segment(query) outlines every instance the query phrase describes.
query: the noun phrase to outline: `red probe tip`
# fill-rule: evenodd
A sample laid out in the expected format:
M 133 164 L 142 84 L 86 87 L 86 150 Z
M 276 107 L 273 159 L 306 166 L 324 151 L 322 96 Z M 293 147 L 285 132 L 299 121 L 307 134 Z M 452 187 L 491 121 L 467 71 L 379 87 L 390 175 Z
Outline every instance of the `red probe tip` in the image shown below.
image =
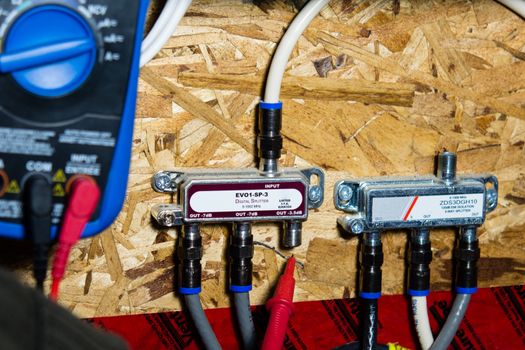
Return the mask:
M 274 293 L 272 300 L 283 300 L 291 303 L 293 301 L 293 297 L 295 285 L 294 273 L 295 269 L 296 259 L 292 255 L 288 260 L 284 271 L 278 282 L 278 284 Z
M 294 271 L 295 271 L 296 260 L 294 256 L 291 256 L 287 261 L 287 262 L 283 276 L 290 276 L 293 278 Z
M 50 299 L 54 301 L 55 301 L 58 299 L 59 287 L 59 280 L 55 279 L 52 282 L 51 290 L 49 296 Z

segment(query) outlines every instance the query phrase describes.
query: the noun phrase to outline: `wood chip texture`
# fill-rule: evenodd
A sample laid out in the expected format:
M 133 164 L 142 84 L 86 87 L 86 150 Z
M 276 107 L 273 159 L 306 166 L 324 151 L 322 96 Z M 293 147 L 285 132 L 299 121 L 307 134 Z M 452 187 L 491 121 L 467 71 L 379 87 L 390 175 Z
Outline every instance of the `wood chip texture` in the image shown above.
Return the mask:
M 525 153 L 525 25 L 522 19 L 497 3 L 489 0 L 395 1 L 355 1 L 333 0 L 302 36 L 290 59 L 283 84 L 284 117 L 283 122 L 284 149 L 283 166 L 320 166 L 327 171 L 325 204 L 312 212 L 304 226 L 302 247 L 286 252 L 279 247 L 279 226 L 262 224 L 254 225 L 255 248 L 253 304 L 264 304 L 283 267 L 284 257 L 293 254 L 304 265 L 297 268 L 295 302 L 355 296 L 358 238 L 345 235 L 335 225 L 338 215 L 331 200 L 334 182 L 344 178 L 383 175 L 432 174 L 435 154 L 445 149 L 457 152 L 459 173 L 493 173 L 500 179 L 500 204 L 479 231 L 481 250 L 479 281 L 480 287 L 525 284 Z M 221 168 L 255 167 L 255 135 L 256 107 L 264 86 L 265 76 L 276 44 L 296 12 L 292 1 L 195 0 L 188 13 L 160 54 L 141 73 L 131 168 L 126 203 L 116 222 L 102 236 L 79 243 L 73 251 L 67 275 L 62 285 L 60 303 L 84 317 L 178 310 L 182 305 L 173 291 L 174 248 L 178 232 L 153 226 L 149 212 L 152 204 L 171 201 L 171 197 L 152 192 L 149 178 L 159 170 L 192 167 Z M 227 290 L 227 247 L 231 226 L 207 225 L 202 228 L 204 245 L 202 302 L 208 308 L 229 306 Z M 384 252 L 383 287 L 384 294 L 403 293 L 407 232 L 388 232 L 383 235 Z M 432 290 L 451 288 L 454 230 L 432 231 Z M 30 268 L 26 263 L 14 266 L 21 277 L 30 282 Z

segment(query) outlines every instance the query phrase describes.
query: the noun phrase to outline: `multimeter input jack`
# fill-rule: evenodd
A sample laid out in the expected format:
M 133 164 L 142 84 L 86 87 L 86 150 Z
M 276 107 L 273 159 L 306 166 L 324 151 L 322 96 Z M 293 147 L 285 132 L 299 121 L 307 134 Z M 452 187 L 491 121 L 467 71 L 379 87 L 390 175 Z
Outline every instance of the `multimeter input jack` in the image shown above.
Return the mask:
M 9 178 L 7 174 L 4 170 L 0 170 L 0 197 L 1 197 L 6 193 L 8 186 L 9 182 Z

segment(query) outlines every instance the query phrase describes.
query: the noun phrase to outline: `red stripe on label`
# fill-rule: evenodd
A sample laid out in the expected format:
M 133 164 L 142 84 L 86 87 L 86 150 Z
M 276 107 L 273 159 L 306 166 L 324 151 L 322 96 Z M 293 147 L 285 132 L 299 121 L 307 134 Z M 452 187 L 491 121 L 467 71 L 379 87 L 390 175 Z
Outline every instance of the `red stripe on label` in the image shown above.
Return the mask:
M 407 221 L 407 220 L 415 205 L 419 197 L 420 196 L 415 196 L 408 210 L 403 219 L 403 221 Z

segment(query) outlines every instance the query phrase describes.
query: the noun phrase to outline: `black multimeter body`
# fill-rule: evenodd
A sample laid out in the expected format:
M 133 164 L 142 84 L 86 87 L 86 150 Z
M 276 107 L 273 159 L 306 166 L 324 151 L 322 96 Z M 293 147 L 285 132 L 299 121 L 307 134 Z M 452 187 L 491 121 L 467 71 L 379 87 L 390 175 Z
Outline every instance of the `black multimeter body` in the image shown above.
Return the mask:
M 121 209 L 125 195 L 130 160 L 142 36 L 148 1 L 84 0 L 28 1 L 0 0 L 0 236 L 19 239 L 24 237 L 22 193 L 25 181 L 31 174 L 42 173 L 48 177 L 53 187 L 53 204 L 52 219 L 54 236 L 65 208 L 67 191 L 72 182 L 80 176 L 88 176 L 96 182 L 102 193 L 98 208 L 83 233 L 83 237 L 92 236 L 109 226 Z

